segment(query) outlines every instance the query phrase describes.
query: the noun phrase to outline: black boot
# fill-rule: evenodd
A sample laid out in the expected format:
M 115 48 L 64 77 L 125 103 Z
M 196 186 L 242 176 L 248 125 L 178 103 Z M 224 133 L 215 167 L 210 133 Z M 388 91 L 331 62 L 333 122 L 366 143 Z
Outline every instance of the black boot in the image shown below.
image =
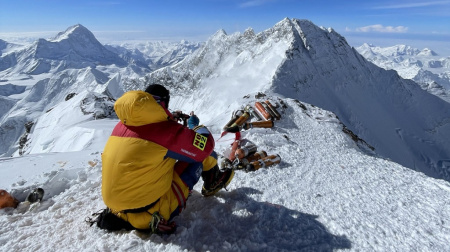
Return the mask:
M 230 169 L 226 169 L 222 171 L 221 171 L 217 165 L 211 169 L 207 171 L 203 171 L 202 174 L 202 178 L 204 182 L 202 189 L 202 192 L 201 192 L 203 196 L 211 196 L 213 195 L 221 189 L 226 187 L 231 181 L 234 176 L 234 170 Z
M 42 200 L 44 195 L 44 190 L 41 188 L 36 188 L 27 196 L 26 201 L 29 201 L 31 203 L 37 202 Z

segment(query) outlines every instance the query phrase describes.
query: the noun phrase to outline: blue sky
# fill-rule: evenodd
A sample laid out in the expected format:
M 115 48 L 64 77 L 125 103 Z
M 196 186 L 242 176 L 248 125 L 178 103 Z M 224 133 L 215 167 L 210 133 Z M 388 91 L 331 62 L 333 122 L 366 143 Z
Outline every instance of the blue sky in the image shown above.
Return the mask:
M 348 0 L 339 1 L 309 0 L 143 0 L 80 0 L 76 1 L 62 0 L 0 0 L 0 38 L 5 39 L 9 36 L 35 36 L 50 37 L 74 24 L 81 24 L 91 30 L 102 43 L 125 40 L 176 40 L 185 39 L 193 41 L 204 41 L 218 30 L 223 29 L 229 34 L 242 31 L 251 26 L 257 33 L 269 28 L 286 17 L 310 20 L 318 26 L 331 27 L 346 38 L 350 45 L 358 46 L 365 42 L 381 46 L 400 44 L 408 44 L 419 48 L 428 47 L 439 52 L 450 50 L 450 1 L 400 0 L 368 0 L 364 1 Z

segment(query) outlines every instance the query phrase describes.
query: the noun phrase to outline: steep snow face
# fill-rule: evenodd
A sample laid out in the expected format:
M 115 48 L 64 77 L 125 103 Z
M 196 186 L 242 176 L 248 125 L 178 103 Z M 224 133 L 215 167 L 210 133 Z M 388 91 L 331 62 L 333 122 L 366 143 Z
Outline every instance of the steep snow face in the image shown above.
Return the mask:
M 288 56 L 276 73 L 273 82 L 274 91 L 287 97 L 293 97 L 318 106 L 334 112 L 344 124 L 375 148 L 377 153 L 383 156 L 410 168 L 421 171 L 431 176 L 450 180 L 450 168 L 448 158 L 450 154 L 450 104 L 424 91 L 413 81 L 401 79 L 394 71 L 388 71 L 379 68 L 368 62 L 347 44 L 344 38 L 334 32 L 321 29 L 308 21 L 300 20 L 294 20 L 296 34 L 295 41 L 287 52 Z M 402 54 L 408 54 L 409 50 L 402 50 Z
M 367 60 L 385 69 L 392 69 L 397 71 L 400 76 L 406 79 L 410 79 L 416 81 L 424 89 L 450 103 L 450 65 L 447 63 L 450 61 L 450 57 L 442 57 L 430 49 L 426 48 L 421 50 L 404 45 L 398 45 L 390 47 L 379 47 L 367 44 L 363 44 L 362 46 L 356 48 Z

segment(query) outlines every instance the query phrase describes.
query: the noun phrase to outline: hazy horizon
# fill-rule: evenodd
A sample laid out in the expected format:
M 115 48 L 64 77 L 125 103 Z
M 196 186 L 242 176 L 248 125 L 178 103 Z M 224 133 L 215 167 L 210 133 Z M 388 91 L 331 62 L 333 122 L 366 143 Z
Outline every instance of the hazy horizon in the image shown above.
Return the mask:
M 432 1 L 415 0 L 411 1 L 397 0 L 382 0 L 374 2 L 364 2 L 353 0 L 341 2 L 318 0 L 203 0 L 188 1 L 172 0 L 163 1 L 123 0 L 108 1 L 104 0 L 56 1 L 36 1 L 18 0 L 16 1 L 3 1 L 0 10 L 0 38 L 10 42 L 12 38 L 24 41 L 23 37 L 44 38 L 51 37 L 75 24 L 81 24 L 93 32 L 101 43 L 110 43 L 119 41 L 158 40 L 178 41 L 182 39 L 192 41 L 205 41 L 217 31 L 223 29 L 229 34 L 245 31 L 249 26 L 257 33 L 270 28 L 286 17 L 311 20 L 316 25 L 331 28 L 346 38 L 350 45 L 355 47 L 367 42 L 382 47 L 400 44 L 406 44 L 421 49 L 428 47 L 443 55 L 450 56 L 450 50 L 448 44 L 450 40 L 450 0 Z

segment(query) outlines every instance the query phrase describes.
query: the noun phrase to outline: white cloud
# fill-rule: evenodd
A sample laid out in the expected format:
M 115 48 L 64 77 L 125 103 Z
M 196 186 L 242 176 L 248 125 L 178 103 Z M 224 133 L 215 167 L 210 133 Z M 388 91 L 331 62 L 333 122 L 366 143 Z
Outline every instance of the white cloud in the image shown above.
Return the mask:
M 409 8 L 424 7 L 428 6 L 445 5 L 449 5 L 450 3 L 450 1 L 422 1 L 424 2 L 407 3 L 403 4 L 391 5 L 375 7 L 375 9 L 396 9 Z
M 377 25 L 373 25 L 356 28 L 356 31 L 359 32 L 373 32 L 392 33 L 403 33 L 407 32 L 408 28 L 409 27 L 401 26 L 394 27 L 392 26 L 384 26 L 380 24 L 375 24 Z

